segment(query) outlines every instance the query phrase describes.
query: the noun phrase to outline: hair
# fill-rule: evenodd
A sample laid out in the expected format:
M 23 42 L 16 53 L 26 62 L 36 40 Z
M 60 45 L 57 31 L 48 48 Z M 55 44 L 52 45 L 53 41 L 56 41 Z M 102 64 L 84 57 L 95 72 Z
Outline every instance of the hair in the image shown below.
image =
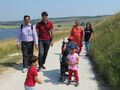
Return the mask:
M 87 25 L 90 25 L 90 29 L 92 29 L 91 23 L 89 22 L 87 22 L 86 24 L 86 28 L 87 30 Z
M 41 13 L 41 16 L 48 16 L 48 13 L 45 11 Z
M 80 25 L 80 19 L 78 19 L 75 21 L 75 25 L 78 24 Z
M 30 16 L 29 15 L 25 15 L 24 17 L 24 21 L 27 16 L 30 20 Z
M 34 55 L 30 56 L 29 57 L 29 63 L 31 66 L 33 62 L 34 64 L 38 59 L 38 57 Z

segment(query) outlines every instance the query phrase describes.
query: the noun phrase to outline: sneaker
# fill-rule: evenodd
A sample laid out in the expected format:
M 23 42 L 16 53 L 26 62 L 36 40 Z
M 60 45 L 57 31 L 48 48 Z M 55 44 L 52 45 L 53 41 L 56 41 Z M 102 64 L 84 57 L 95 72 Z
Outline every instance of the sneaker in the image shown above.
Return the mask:
M 41 71 L 41 67 L 38 67 L 37 71 L 40 72 Z
M 78 87 L 79 85 L 78 81 L 77 83 L 76 81 L 75 87 Z
M 44 67 L 43 65 L 42 69 L 46 69 L 45 65 Z
M 27 68 L 23 68 L 22 72 L 24 73 L 27 72 L 28 69 Z
M 85 56 L 90 56 L 90 53 L 87 52 Z
M 65 84 L 70 85 L 71 83 L 71 81 L 69 81 Z

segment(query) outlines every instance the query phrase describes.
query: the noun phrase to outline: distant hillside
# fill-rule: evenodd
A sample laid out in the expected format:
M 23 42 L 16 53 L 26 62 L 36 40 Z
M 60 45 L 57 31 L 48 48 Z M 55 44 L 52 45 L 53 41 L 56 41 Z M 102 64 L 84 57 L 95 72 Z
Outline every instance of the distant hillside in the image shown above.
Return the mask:
M 94 34 L 93 39 L 91 45 L 91 51 L 94 65 L 95 69 L 98 74 L 102 79 L 106 83 L 113 89 L 110 90 L 120 90 L 120 13 L 117 14 L 106 18 L 104 18 L 94 26 Z
M 81 19 L 81 21 L 85 21 L 89 19 L 90 20 L 98 20 L 106 16 L 107 16 L 109 15 L 104 15 L 102 16 L 87 16 L 73 17 L 69 17 L 55 18 L 50 18 L 50 19 L 53 23 L 57 23 L 61 22 L 65 21 L 63 22 L 73 21 L 77 19 Z M 21 21 L 9 21 L 7 22 L 0 22 L 0 25 L 7 26 L 18 26 L 23 22 Z M 33 19 L 35 20 L 31 20 L 32 24 L 34 24 L 40 20 L 38 19 Z

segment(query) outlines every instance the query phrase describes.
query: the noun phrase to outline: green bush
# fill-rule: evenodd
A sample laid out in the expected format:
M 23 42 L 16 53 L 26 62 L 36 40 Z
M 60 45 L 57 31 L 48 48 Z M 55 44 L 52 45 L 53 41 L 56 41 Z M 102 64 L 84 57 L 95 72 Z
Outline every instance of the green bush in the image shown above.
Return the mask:
M 103 81 L 105 81 L 105 83 L 109 85 L 112 89 L 113 90 L 120 90 L 120 13 L 119 13 L 115 15 L 110 17 L 105 18 L 99 22 L 94 26 L 94 33 L 95 31 L 93 39 L 91 43 L 91 56 L 92 54 L 94 64 L 96 71 Z

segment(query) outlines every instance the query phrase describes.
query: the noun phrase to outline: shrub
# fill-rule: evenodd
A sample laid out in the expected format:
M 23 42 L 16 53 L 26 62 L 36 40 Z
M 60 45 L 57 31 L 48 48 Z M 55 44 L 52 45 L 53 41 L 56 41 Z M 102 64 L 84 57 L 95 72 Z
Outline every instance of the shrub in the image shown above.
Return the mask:
M 103 81 L 109 85 L 112 89 L 113 90 L 120 90 L 120 13 L 119 13 L 115 15 L 110 17 L 105 18 L 99 22 L 94 26 L 94 29 L 95 33 L 93 39 L 91 43 L 91 52 L 93 59 L 93 63 L 94 61 L 96 71 Z

